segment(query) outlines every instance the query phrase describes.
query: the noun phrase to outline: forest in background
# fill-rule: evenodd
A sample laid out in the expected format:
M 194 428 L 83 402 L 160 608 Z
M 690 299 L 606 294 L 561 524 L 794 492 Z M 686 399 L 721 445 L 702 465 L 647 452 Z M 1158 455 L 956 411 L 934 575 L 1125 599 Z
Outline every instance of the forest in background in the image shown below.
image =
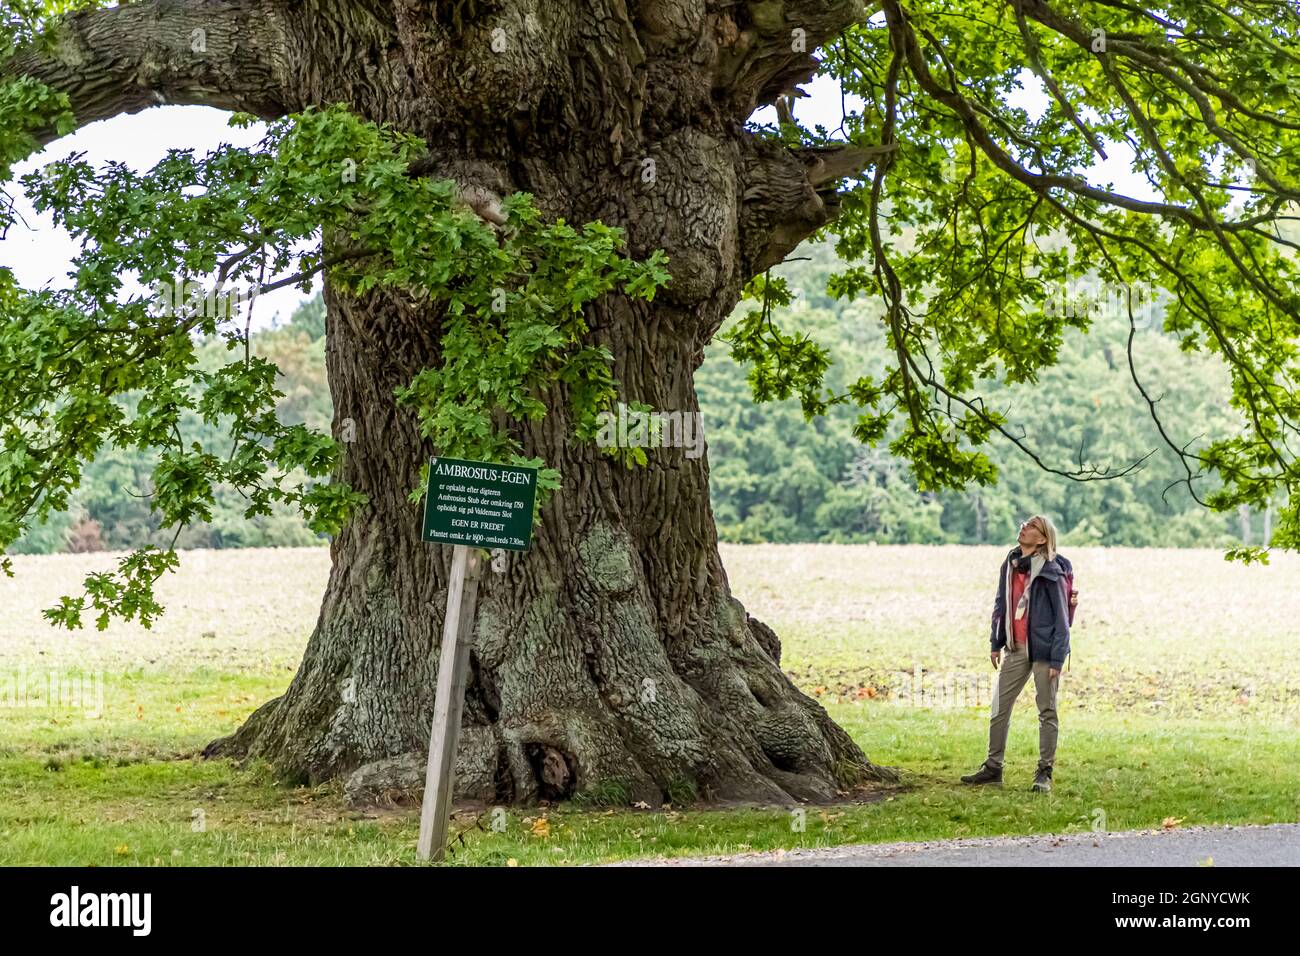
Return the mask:
M 840 405 L 809 423 L 795 400 L 755 404 L 743 368 L 731 359 L 726 341 L 715 340 L 696 379 L 711 468 L 712 496 L 720 537 L 731 542 L 827 542 L 897 544 L 975 544 L 1012 541 L 1019 521 L 1033 511 L 1052 514 L 1069 545 L 1222 547 L 1268 540 L 1270 514 L 1215 514 L 1199 506 L 1179 479 L 1184 476 L 1179 458 L 1165 446 L 1130 375 L 1127 350 L 1129 322 L 1113 292 L 1096 295 L 1090 333 L 1066 332 L 1058 361 L 1034 386 L 988 386 L 984 393 L 993 407 L 1006 411 L 1016 434 L 1047 465 L 1068 473 L 1084 461 L 1120 470 L 1151 453 L 1139 470 L 1115 480 L 1079 482 L 1044 470 L 1008 440 L 997 441 L 989 453 L 1000 473 L 997 485 L 942 493 L 919 492 L 909 471 L 884 446 L 869 448 L 852 437 L 853 411 Z M 134 449 L 109 449 L 87 466 L 73 508 L 30 532 L 10 550 L 19 554 L 129 549 L 149 540 L 166 546 L 173 533 L 160 531 L 149 503 L 151 460 Z M 1229 383 L 1221 362 L 1209 355 L 1182 352 L 1176 339 L 1161 329 L 1158 318 L 1140 323 L 1133 347 L 1138 372 L 1175 442 L 1196 444 L 1239 428 L 1239 418 L 1228 406 Z M 827 385 L 836 390 L 864 372 L 877 374 L 888 361 L 878 303 L 840 301 L 827 293 L 827 279 L 840 264 L 828 244 L 807 244 L 777 270 L 797 296 L 791 308 L 802 312 L 799 323 L 834 359 Z M 319 296 L 300 307 L 288 321 L 253 335 L 253 350 L 281 368 L 279 416 L 328 431 L 332 415 L 325 369 L 325 309 Z M 184 529 L 177 544 L 188 549 L 324 545 L 296 514 L 284 508 L 269 516 L 245 517 L 246 502 L 232 489 L 220 489 L 209 520 Z M 229 437 L 194 416 L 182 425 L 183 438 L 218 454 Z M 211 340 L 203 345 L 203 361 L 214 366 L 233 360 L 224 343 Z

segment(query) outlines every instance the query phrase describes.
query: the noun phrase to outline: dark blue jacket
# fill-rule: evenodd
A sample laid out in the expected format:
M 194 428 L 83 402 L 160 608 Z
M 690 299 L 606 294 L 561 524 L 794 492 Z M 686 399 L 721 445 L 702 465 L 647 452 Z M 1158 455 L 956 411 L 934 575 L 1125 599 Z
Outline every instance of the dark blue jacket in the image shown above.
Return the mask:
M 1060 669 L 1069 653 L 1069 629 L 1066 600 L 1063 596 L 1062 576 L 1072 573 L 1072 566 L 1066 558 L 1058 553 L 1054 559 L 1045 563 L 1031 589 L 1029 607 L 1029 658 L 1035 661 L 1045 661 L 1052 667 Z M 991 644 L 993 652 L 1003 648 L 1007 644 L 1006 627 L 1009 600 L 1008 585 L 1008 569 L 1011 562 L 1020 558 L 1021 550 L 1017 545 L 1001 564 L 992 617 Z

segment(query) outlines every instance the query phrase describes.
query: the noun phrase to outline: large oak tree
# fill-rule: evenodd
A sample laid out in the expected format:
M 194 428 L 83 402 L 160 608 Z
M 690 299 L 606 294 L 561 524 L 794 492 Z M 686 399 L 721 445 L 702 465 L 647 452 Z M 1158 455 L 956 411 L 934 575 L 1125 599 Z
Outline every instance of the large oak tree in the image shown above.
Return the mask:
M 1088 310 L 1047 307 L 1080 280 L 1164 293 L 1167 331 L 1229 363 L 1243 432 L 1206 442 L 1159 418 L 1159 397 L 1130 348 L 1132 376 L 1186 467 L 1185 482 L 1212 507 L 1282 502 L 1275 544 L 1300 539 L 1295 460 L 1295 201 L 1300 197 L 1299 16 L 1293 3 L 1172 0 L 1152 10 L 1118 0 L 880 0 L 155 0 L 117 5 L 25 1 L 6 8 L 0 43 L 0 183 L 36 148 L 88 122 L 161 104 L 206 104 L 271 123 L 262 148 L 173 153 L 147 174 L 63 160 L 24 179 L 23 189 L 83 241 L 70 289 L 24 290 L 0 268 L 0 544 L 68 502 L 83 463 L 111 443 L 157 450 L 152 502 L 167 526 L 203 517 L 218 483 L 243 490 L 254 513 L 287 500 L 333 536 L 333 566 L 318 622 L 293 683 L 211 752 L 265 757 L 290 776 L 317 781 L 425 746 L 450 555 L 419 540 L 419 470 L 432 452 L 538 463 L 550 488 L 531 549 L 482 582 L 459 765 L 462 794 L 484 798 L 821 800 L 888 775 L 782 673 L 779 640 L 731 595 L 715 541 L 706 458 L 596 447 L 596 416 L 621 401 L 690 414 L 702 350 L 745 294 L 756 303 L 731 336 L 759 398 L 798 396 L 810 418 L 837 402 L 858 406 L 860 438 L 889 444 L 927 488 L 996 478 L 980 446 L 1003 439 L 1036 456 L 1012 421 L 980 398 L 980 381 L 1034 382 L 1070 326 L 1086 327 Z M 303 285 L 325 278 L 333 437 L 274 420 L 275 367 L 250 352 L 244 312 L 159 306 L 138 287 L 201 281 L 220 299 L 238 284 Z M 833 395 L 821 381 L 830 356 L 782 322 L 783 285 L 767 271 L 819 230 L 833 232 L 846 264 L 832 291 L 879 298 L 892 356 L 886 372 Z M 57 622 L 156 615 L 151 585 L 177 556 L 145 548 L 49 612 Z M 820 70 L 844 88 L 844 121 L 833 131 L 799 124 L 798 87 Z M 1138 197 L 1098 183 L 1088 168 L 1118 151 L 1151 186 Z M 1083 448 L 1076 463 L 1039 462 L 1078 480 L 1116 478 L 1135 465 Z M 178 423 L 191 410 L 230 427 L 229 449 L 188 443 Z M 232 361 L 214 374 L 194 364 L 201 334 L 226 337 Z M 752 122 L 762 106 L 777 105 L 778 123 Z M 1026 110 L 1024 87 L 1040 91 L 1042 109 Z

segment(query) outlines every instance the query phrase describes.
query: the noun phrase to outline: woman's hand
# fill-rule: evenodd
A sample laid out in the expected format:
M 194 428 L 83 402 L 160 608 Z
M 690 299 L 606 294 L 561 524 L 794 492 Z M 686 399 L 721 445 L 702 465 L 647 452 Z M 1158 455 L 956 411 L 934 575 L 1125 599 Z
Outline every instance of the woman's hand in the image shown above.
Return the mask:
M 1060 675 L 1061 672 L 1059 668 L 1049 667 L 1049 679 L 1057 679 Z
M 999 667 L 1001 652 L 1000 650 L 995 650 L 991 652 L 991 660 L 993 668 L 996 669 Z

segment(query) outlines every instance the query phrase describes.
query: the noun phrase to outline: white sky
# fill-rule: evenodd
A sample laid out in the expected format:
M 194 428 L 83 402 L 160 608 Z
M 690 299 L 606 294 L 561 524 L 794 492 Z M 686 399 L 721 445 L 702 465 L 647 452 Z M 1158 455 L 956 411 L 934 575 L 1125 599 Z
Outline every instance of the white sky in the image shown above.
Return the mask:
M 261 139 L 266 128 L 260 124 L 244 130 L 227 126 L 229 114 L 208 107 L 155 107 L 137 114 L 120 116 L 89 125 L 59 140 L 15 168 L 17 177 L 75 153 L 86 153 L 84 159 L 96 167 L 110 161 L 122 162 L 138 172 L 145 172 L 163 158 L 169 149 L 188 148 L 201 156 L 224 143 L 250 147 Z M 69 286 L 67 272 L 79 246 L 63 228 L 55 226 L 49 214 L 37 215 L 25 197 L 18 195 L 16 205 L 20 217 L 0 244 L 0 264 L 12 268 L 21 285 L 28 288 Z M 265 324 L 279 312 L 284 319 L 305 296 L 294 288 L 269 293 L 258 300 L 258 324 Z
M 190 148 L 200 155 L 224 143 L 247 147 L 262 138 L 264 126 L 235 130 L 227 125 L 228 114 L 211 108 L 169 106 L 94 123 L 54 143 L 16 169 L 18 176 L 78 151 L 93 165 L 117 160 L 142 173 L 163 158 L 169 148 Z M 0 264 L 12 268 L 20 283 L 27 288 L 68 286 L 67 272 L 78 245 L 62 228 L 55 227 L 49 215 L 36 215 L 24 196 L 16 196 L 19 218 L 0 245 Z M 1109 160 L 1086 171 L 1087 178 L 1096 185 L 1110 185 L 1126 194 L 1142 198 L 1153 198 L 1149 184 L 1131 170 L 1132 153 L 1121 143 L 1108 148 Z M 822 77 L 805 86 L 810 96 L 797 102 L 796 115 L 810 127 L 819 124 L 832 129 L 840 124 L 841 97 L 835 80 Z M 264 325 L 275 315 L 285 319 L 304 297 L 298 290 L 289 287 L 259 298 L 257 325 Z M 1025 77 L 1027 89 L 1013 101 L 1035 116 L 1044 108 L 1047 96 L 1032 77 Z M 769 106 L 755 115 L 757 121 L 775 122 L 774 112 Z

